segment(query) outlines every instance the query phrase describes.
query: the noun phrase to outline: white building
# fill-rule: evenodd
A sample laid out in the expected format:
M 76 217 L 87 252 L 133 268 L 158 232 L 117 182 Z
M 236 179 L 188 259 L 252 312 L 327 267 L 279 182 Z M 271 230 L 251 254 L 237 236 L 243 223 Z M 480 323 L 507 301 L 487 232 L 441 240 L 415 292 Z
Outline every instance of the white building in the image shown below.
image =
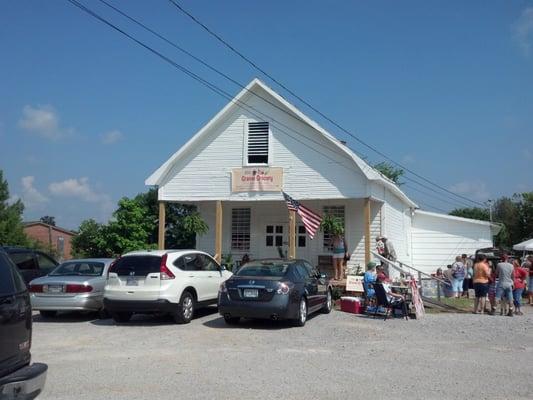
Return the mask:
M 146 180 L 145 184 L 158 186 L 161 220 L 164 220 L 164 202 L 194 203 L 210 228 L 208 234 L 197 237 L 197 247 L 218 256 L 231 253 L 236 260 L 246 253 L 252 258 L 278 257 L 278 246 L 287 251 L 291 242 L 289 215 L 281 190 L 316 212 L 334 214 L 344 221 L 347 241 L 352 257 L 351 263 L 363 265 L 370 259 L 376 236 L 380 233 L 392 241 L 400 261 L 431 271 L 450 262 L 456 254 L 492 245 L 493 226 L 488 223 L 423 212 L 391 181 L 376 171 L 346 146 L 256 78 L 169 159 Z M 329 254 L 326 236 L 321 232 L 312 240 L 307 237 L 301 221 L 297 218 L 294 247 L 297 256 L 318 265 L 320 256 Z M 160 246 L 164 246 L 162 238 L 160 225 Z

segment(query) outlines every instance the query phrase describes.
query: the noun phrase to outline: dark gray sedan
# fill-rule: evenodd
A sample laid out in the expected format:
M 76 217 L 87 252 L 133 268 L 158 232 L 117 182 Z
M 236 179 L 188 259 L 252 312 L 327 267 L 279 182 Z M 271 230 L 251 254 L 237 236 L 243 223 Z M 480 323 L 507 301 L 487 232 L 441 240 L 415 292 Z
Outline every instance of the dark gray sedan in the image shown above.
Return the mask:
M 305 260 L 287 260 L 270 259 L 249 262 L 243 266 L 230 278 L 220 285 L 218 304 L 219 312 L 228 324 L 236 324 L 241 317 L 250 318 L 273 319 L 271 320 L 286 319 L 292 320 L 298 326 L 303 326 L 309 314 L 316 311 L 328 313 L 332 310 L 332 296 L 331 287 L 327 278 Z
M 79 259 L 67 261 L 61 264 L 46 276 L 32 280 L 29 286 L 32 308 L 39 311 L 43 317 L 54 317 L 58 311 L 90 311 L 103 313 L 103 298 L 107 275 L 107 271 L 113 259 L 105 258 L 95 259 Z

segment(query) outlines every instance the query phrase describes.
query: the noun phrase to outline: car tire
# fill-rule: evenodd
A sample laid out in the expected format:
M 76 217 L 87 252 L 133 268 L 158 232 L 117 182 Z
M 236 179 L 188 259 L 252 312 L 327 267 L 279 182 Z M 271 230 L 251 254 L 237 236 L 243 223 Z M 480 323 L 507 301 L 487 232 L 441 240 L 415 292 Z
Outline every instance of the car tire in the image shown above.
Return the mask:
M 41 317 L 46 318 L 52 318 L 56 316 L 57 315 L 57 311 L 53 310 L 40 310 L 40 313 Z
M 224 316 L 224 320 L 226 324 L 231 325 L 236 325 L 239 323 L 240 319 L 240 317 L 236 317 Z
M 103 308 L 96 312 L 98 319 L 106 319 L 110 318 L 110 313 L 104 308 Z
M 194 315 L 195 307 L 195 300 L 193 295 L 189 291 L 184 291 L 181 296 L 180 300 L 177 306 L 177 310 L 172 313 L 172 316 L 175 322 L 179 324 L 185 324 L 189 323 L 192 319 Z
M 131 318 L 133 313 L 129 312 L 113 312 L 115 313 L 111 313 L 111 316 L 115 322 L 122 323 L 128 322 Z
M 308 309 L 307 304 L 305 297 L 301 297 L 301 298 L 298 305 L 298 315 L 297 319 L 294 320 L 294 325 L 298 327 L 303 327 L 305 324 L 307 320 Z
M 321 311 L 325 314 L 329 314 L 332 311 L 333 305 L 332 293 L 330 289 L 329 288 L 327 293 L 326 300 L 326 301 Z

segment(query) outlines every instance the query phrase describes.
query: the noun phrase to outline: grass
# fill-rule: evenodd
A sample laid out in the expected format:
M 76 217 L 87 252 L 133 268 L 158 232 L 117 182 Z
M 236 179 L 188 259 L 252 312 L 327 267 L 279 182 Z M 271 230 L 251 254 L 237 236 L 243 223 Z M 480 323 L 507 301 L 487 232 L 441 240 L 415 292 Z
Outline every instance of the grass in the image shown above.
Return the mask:
M 471 312 L 473 309 L 474 299 L 472 298 L 463 298 L 465 297 L 457 298 L 451 298 L 441 297 L 441 302 L 459 309 L 463 311 Z M 438 312 L 442 310 L 436 308 L 432 308 L 432 311 Z

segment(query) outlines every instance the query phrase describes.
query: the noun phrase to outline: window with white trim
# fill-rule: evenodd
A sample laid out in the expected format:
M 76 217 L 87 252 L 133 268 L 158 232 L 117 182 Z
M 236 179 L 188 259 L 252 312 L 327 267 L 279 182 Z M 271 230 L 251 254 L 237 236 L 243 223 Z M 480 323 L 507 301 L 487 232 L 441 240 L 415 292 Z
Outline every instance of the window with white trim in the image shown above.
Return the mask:
M 247 164 L 269 164 L 269 122 L 248 122 L 247 143 Z
M 250 230 L 251 212 L 250 208 L 232 208 L 231 225 L 231 249 L 238 251 L 250 251 Z
M 343 228 L 345 228 L 345 206 L 323 206 L 323 215 L 327 215 L 335 217 L 339 219 L 342 223 Z M 323 243 L 324 249 L 331 251 L 332 249 L 332 244 L 331 242 L 332 236 L 330 233 L 324 232 L 323 237 Z

